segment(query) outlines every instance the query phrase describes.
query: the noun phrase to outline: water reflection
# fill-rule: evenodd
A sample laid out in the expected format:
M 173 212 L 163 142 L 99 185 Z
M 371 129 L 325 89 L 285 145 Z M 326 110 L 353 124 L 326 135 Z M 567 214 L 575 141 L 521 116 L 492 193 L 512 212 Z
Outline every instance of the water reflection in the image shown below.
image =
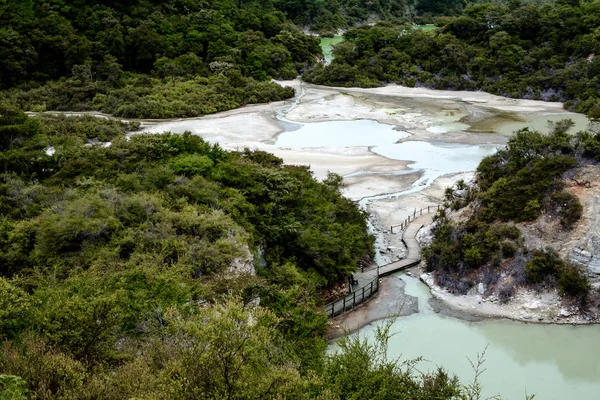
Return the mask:
M 473 325 L 474 329 L 481 333 L 491 345 L 500 347 L 511 356 L 521 366 L 543 363 L 556 366 L 563 377 L 569 380 L 595 382 L 600 378 L 600 347 L 595 344 L 600 338 L 600 328 L 596 326 L 581 326 L 577 327 L 569 326 L 527 324 L 505 321 L 488 322 Z
M 485 366 L 486 370 L 481 379 L 485 391 L 484 396 L 490 396 L 500 393 L 506 399 L 524 399 L 525 392 L 538 394 L 536 399 L 600 399 L 600 346 L 596 345 L 600 337 L 600 326 L 577 326 L 524 324 L 506 320 L 488 320 L 480 322 L 467 322 L 434 313 L 426 303 L 430 295 L 427 287 L 414 278 L 403 275 L 402 279 L 406 282 L 405 293 L 419 298 L 419 313 L 397 320 L 391 330 L 394 335 L 390 341 L 389 352 L 390 357 L 407 359 L 423 356 L 427 361 L 420 365 L 420 370 L 431 370 L 440 365 L 457 374 L 464 382 L 473 379 L 473 372 L 467 356 L 472 360 L 487 347 Z M 374 327 L 370 326 L 361 330 L 361 334 L 372 337 Z

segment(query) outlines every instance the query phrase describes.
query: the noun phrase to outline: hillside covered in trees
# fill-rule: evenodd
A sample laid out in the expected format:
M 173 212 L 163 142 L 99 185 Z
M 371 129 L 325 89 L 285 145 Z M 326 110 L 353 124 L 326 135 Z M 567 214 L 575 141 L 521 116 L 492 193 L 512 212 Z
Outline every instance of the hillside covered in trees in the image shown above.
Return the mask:
M 229 0 L 207 1 L 185 0 L 170 1 L 138 0 L 123 2 L 104 0 L 29 0 L 25 1 L 5 0 L 0 3 L 0 18 L 3 22 L 0 32 L 0 89 L 4 98 L 14 107 L 31 111 L 77 111 L 92 110 L 129 118 L 166 118 L 198 116 L 236 108 L 249 103 L 262 103 L 286 99 L 294 95 L 293 90 L 273 83 L 270 79 L 291 79 L 317 63 L 321 55 L 318 38 L 305 34 L 303 30 L 330 35 L 338 30 L 373 21 L 408 22 L 415 18 L 415 3 L 405 0 L 363 2 L 352 0 Z M 448 9 L 434 1 L 421 4 L 426 15 L 436 15 Z
M 373 238 L 366 231 L 366 215 L 339 193 L 341 178 L 333 174 L 319 184 L 306 167 L 282 166 L 282 160 L 261 151 L 229 152 L 189 134 L 134 135 L 137 125 L 89 117 L 28 117 L 21 111 L 3 107 L 0 115 L 0 398 L 21 399 L 345 399 L 360 396 L 424 399 L 476 398 L 477 387 L 465 387 L 441 369 L 427 374 L 416 373 L 413 362 L 387 361 L 387 328 L 383 327 L 375 344 L 354 337 L 342 340 L 338 354 L 326 355 L 323 337 L 327 322 L 318 290 L 336 282 L 371 258 Z
M 582 215 L 582 206 L 577 196 L 566 188 L 566 182 L 576 176 L 576 170 L 587 165 L 595 165 L 600 159 L 600 134 L 587 132 L 568 133 L 573 123 L 567 120 L 557 123 L 549 136 L 526 129 L 516 132 L 505 148 L 482 160 L 477 170 L 477 184 L 470 188 L 461 181 L 456 188 L 446 190 L 446 205 L 452 210 L 466 212 L 462 218 L 450 218 L 445 210 L 436 216 L 432 231 L 434 241 L 423 251 L 428 271 L 433 273 L 438 284 L 457 294 L 465 294 L 479 282 L 483 282 L 490 292 L 496 292 L 502 302 L 509 301 L 518 287 L 525 286 L 541 289 L 557 288 L 560 295 L 575 300 L 583 308 L 587 308 L 590 286 L 586 273 L 566 260 L 562 260 L 553 249 L 531 249 L 526 246 L 517 223 L 533 221 L 543 215 L 559 223 L 562 230 L 569 231 Z
M 460 15 L 436 18 L 437 31 L 426 32 L 399 25 L 384 23 L 373 26 L 360 26 L 345 33 L 345 41 L 334 48 L 334 61 L 328 66 L 317 66 L 304 74 L 304 79 L 312 83 L 326 85 L 372 87 L 388 83 L 456 90 L 479 90 L 510 97 L 562 101 L 568 109 L 597 116 L 600 112 L 600 57 L 600 44 L 598 33 L 600 22 L 600 3 L 596 0 L 558 1 L 554 3 L 494 2 L 469 5 Z
M 13 90 L 4 93 L 15 107 L 30 110 L 97 110 L 124 117 L 152 118 L 190 117 L 231 109 L 245 104 L 281 100 L 293 96 L 293 90 L 270 82 L 269 78 L 286 79 L 294 78 L 306 66 L 317 61 L 320 51 L 318 39 L 304 34 L 269 3 L 226 1 L 209 2 L 187 1 L 131 1 L 125 2 L 103 1 L 8 1 L 0 3 L 0 17 L 4 24 L 0 31 L 0 87 Z

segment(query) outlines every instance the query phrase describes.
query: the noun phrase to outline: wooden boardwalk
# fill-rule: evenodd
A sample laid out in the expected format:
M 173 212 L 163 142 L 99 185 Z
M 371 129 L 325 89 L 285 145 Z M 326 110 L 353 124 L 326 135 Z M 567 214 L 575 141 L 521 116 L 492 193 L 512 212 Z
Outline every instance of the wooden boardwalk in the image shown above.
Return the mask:
M 379 276 L 385 276 L 395 272 L 403 270 L 418 264 L 421 260 L 421 249 L 416 237 L 419 230 L 427 223 L 431 222 L 431 215 L 424 215 L 414 220 L 402 234 L 402 240 L 407 248 L 407 252 L 406 257 L 401 260 L 379 267 Z
M 353 287 L 353 292 L 343 298 L 324 306 L 329 317 L 332 318 L 346 311 L 352 310 L 355 306 L 364 302 L 374 294 L 378 289 L 378 277 L 389 275 L 395 272 L 401 271 L 416 265 L 421 261 L 421 249 L 416 237 L 417 233 L 423 226 L 431 221 L 433 215 L 429 214 L 420 216 L 413 220 L 402 233 L 402 240 L 407 248 L 407 253 L 405 258 L 379 267 L 375 266 L 361 272 L 355 273 L 354 278 L 358 281 Z

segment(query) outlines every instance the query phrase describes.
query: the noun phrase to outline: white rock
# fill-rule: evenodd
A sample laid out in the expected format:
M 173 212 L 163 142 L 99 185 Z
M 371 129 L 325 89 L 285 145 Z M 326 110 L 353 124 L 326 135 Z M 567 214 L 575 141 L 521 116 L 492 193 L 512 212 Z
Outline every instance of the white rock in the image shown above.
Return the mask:
M 483 295 L 485 292 L 485 288 L 484 284 L 480 282 L 478 285 L 478 291 L 480 295 Z
M 536 300 L 535 300 L 531 302 L 523 305 L 523 308 L 529 310 L 536 310 L 540 308 L 540 305 L 538 301 Z
M 558 314 L 563 317 L 568 317 L 572 315 L 572 313 L 565 309 L 561 309 L 560 313 Z

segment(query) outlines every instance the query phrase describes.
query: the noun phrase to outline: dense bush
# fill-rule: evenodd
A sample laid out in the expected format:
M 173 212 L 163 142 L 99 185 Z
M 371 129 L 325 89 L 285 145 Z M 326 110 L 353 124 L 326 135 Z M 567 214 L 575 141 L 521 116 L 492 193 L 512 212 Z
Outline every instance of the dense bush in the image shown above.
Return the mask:
M 585 299 L 590 290 L 590 286 L 587 277 L 576 267 L 565 261 L 561 260 L 557 253 L 549 248 L 544 251 L 537 250 L 533 252 L 532 258 L 526 263 L 525 270 L 527 280 L 533 283 L 546 283 L 550 281 L 557 286 L 560 295 L 566 295 L 571 297 Z
M 305 34 L 271 6 L 260 2 L 243 2 L 222 1 L 203 4 L 186 0 L 172 4 L 136 1 L 121 4 L 86 2 L 19 2 L 11 0 L 0 4 L 0 17 L 7 28 L 0 32 L 0 53 L 4 61 L 0 67 L 0 89 L 6 89 L 4 95 L 15 107 L 35 111 L 56 110 L 75 111 L 94 110 L 130 118 L 168 118 L 197 116 L 227 110 L 251 103 L 261 103 L 289 98 L 295 94 L 291 88 L 283 88 L 268 80 L 295 78 L 301 70 L 316 62 L 321 52 L 318 39 Z
M 551 250 L 543 251 L 539 250 L 534 251 L 531 259 L 525 264 L 525 272 L 527 280 L 532 283 L 539 283 L 556 274 L 561 270 L 563 263 L 556 252 Z
M 431 31 L 415 30 L 409 25 L 382 23 L 371 26 L 366 25 L 351 29 L 344 34 L 345 42 L 334 47 L 334 61 L 328 66 L 317 66 L 305 72 L 304 77 L 309 82 L 326 85 L 367 87 L 393 82 L 411 87 L 422 86 L 439 89 L 462 90 L 481 90 L 502 96 L 565 102 L 566 108 L 594 116 L 600 112 L 600 102 L 598 82 L 600 58 L 594 56 L 600 52 L 597 34 L 599 10 L 595 2 L 470 2 L 463 12 L 461 2 L 419 1 L 416 9 L 426 13 L 448 12 L 456 15 L 449 17 L 441 17 L 434 20 L 439 29 Z
M 526 129 L 518 131 L 510 138 L 506 147 L 495 154 L 484 159 L 477 168 L 480 191 L 478 197 L 483 209 L 479 212 L 489 219 L 523 221 L 536 219 L 542 212 L 557 213 L 565 227 L 569 227 L 580 218 L 582 210 L 577 198 L 561 190 L 560 178 L 564 172 L 577 166 L 576 153 L 579 146 L 577 138 L 566 133 L 573 123 L 566 121 L 562 121 L 556 125 L 549 135 L 543 135 L 539 132 Z
M 367 232 L 366 215 L 340 193 L 341 176 L 331 175 L 322 183 L 315 181 L 307 168 L 283 165 L 282 159 L 261 151 L 228 152 L 193 135 L 126 135 L 135 126 L 97 118 L 43 116 L 39 125 L 15 110 L 0 114 L 17 116 L 7 122 L 18 134 L 2 154 L 7 161 L 0 183 L 0 398 L 16 399 L 119 399 L 123 398 L 186 399 L 242 398 L 247 399 L 347 399 L 353 394 L 376 397 L 452 398 L 474 394 L 443 370 L 421 375 L 413 372 L 416 361 L 388 362 L 385 351 L 389 327 L 380 331 L 374 344 L 353 338 L 341 342 L 341 352 L 327 354 L 323 338 L 328 323 L 318 293 L 321 287 L 346 279 L 359 263 L 372 256 L 372 238 Z M 99 139 L 112 141 L 112 146 L 96 145 Z M 46 153 L 49 146 L 55 147 L 55 154 Z M 40 131 L 22 128 L 37 125 Z M 246 272 L 256 267 L 257 275 Z
M 0 110 L 0 129 L 10 127 L 10 135 L 0 156 L 3 169 L 0 184 L 0 340 L 8 340 L 0 352 L 0 370 L 25 379 L 29 389 L 39 398 L 83 398 L 86 390 L 96 393 L 108 379 L 107 390 L 118 390 L 108 373 L 127 363 L 131 376 L 149 378 L 148 386 L 138 390 L 157 390 L 156 366 L 138 357 L 142 348 L 169 352 L 169 361 L 182 343 L 165 348 L 152 344 L 179 334 L 165 331 L 174 315 L 186 322 L 203 305 L 208 306 L 232 293 L 249 303 L 258 298 L 276 322 L 269 328 L 278 330 L 272 341 L 285 343 L 286 355 L 302 371 L 322 365 L 326 320 L 318 291 L 343 279 L 372 256 L 373 239 L 367 232 L 366 215 L 340 193 L 341 177 L 332 175 L 322 183 L 315 180 L 307 167 L 285 166 L 280 158 L 260 151 L 228 152 L 193 135 L 130 135 L 137 125 L 90 117 L 43 116 L 30 119 L 20 111 L 5 107 Z M 276 373 L 277 367 L 265 366 L 266 370 Z M 256 268 L 257 276 L 243 273 Z M 285 367 L 292 375 L 299 371 Z

